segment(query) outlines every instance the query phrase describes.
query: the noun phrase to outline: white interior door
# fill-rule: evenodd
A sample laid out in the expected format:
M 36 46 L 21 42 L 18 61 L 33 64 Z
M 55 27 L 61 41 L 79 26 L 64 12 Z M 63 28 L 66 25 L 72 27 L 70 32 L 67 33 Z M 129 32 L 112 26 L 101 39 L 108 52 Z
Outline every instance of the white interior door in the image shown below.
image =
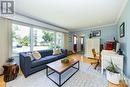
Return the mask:
M 95 49 L 97 51 L 95 52 L 100 52 L 100 39 L 87 39 L 86 41 L 85 52 L 85 56 L 88 57 L 92 57 L 93 59 L 92 49 Z

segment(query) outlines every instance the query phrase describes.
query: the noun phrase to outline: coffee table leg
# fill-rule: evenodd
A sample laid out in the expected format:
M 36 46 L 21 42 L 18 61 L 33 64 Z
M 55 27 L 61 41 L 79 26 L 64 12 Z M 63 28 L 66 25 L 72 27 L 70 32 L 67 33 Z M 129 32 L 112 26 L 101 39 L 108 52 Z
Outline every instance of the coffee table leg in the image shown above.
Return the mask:
M 78 69 L 79 71 L 80 64 L 78 61 Z
M 46 69 L 46 75 L 48 78 L 48 66 Z
M 59 87 L 61 87 L 61 74 L 59 74 Z

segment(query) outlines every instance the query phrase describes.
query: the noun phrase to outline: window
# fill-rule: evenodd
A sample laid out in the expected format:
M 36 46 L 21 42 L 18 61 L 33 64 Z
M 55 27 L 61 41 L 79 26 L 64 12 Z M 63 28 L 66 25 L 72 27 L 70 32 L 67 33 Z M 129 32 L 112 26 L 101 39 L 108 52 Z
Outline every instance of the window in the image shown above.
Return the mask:
M 16 24 L 12 24 L 12 47 L 13 55 L 14 55 L 21 52 L 33 51 L 38 50 L 44 50 L 56 47 L 62 48 L 63 47 L 64 37 L 63 33 L 59 32 L 51 31 L 52 30 L 47 30 L 43 28 L 44 29 L 40 28 L 42 29 L 36 28 L 34 28 L 30 26 L 25 26 Z
M 33 45 L 33 50 L 44 50 L 42 49 L 46 50 L 44 49 L 49 49 L 54 47 L 54 32 L 50 31 L 42 30 L 43 29 L 38 29 L 34 28 L 33 31 L 33 41 L 34 47 Z
M 56 47 L 61 48 L 63 48 L 63 39 L 64 41 L 63 37 L 63 33 L 57 32 L 56 33 Z
M 12 41 L 13 49 L 13 53 L 17 53 L 21 52 L 30 51 L 30 27 L 19 25 L 13 24 L 12 27 L 12 36 L 13 38 L 12 39 L 13 43 Z

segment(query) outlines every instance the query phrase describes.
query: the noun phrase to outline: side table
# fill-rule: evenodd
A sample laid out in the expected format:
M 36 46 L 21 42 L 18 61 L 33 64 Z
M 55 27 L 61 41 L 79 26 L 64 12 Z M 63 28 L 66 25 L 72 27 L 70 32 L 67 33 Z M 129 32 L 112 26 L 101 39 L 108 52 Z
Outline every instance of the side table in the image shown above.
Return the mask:
M 4 70 L 3 75 L 4 73 L 4 81 L 7 82 L 14 80 L 17 76 L 19 72 L 19 66 L 15 63 L 8 63 L 3 65 Z

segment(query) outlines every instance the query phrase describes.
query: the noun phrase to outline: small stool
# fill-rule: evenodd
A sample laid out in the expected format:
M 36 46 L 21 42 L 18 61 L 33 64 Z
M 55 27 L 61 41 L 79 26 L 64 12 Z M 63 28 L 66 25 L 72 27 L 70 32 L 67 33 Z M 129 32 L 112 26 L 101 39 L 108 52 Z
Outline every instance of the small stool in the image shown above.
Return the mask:
M 3 75 L 4 73 L 4 81 L 7 82 L 11 81 L 15 79 L 16 79 L 17 76 L 19 72 L 19 66 L 15 63 L 8 63 L 4 65 L 3 66 L 4 70 Z

